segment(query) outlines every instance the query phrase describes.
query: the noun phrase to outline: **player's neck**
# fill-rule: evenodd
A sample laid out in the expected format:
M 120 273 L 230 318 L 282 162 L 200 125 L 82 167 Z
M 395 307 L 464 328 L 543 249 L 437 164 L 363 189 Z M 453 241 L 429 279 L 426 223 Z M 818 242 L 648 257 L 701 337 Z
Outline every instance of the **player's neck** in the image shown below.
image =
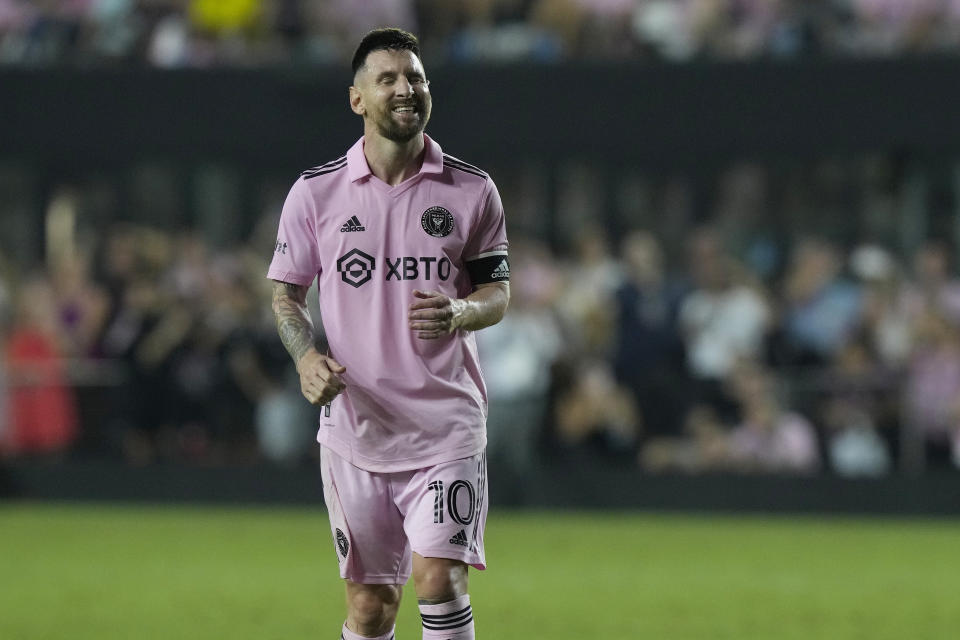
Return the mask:
M 419 172 L 423 161 L 425 144 L 422 132 L 406 143 L 399 143 L 375 134 L 366 133 L 364 143 L 364 154 L 373 175 L 391 186 L 396 186 Z

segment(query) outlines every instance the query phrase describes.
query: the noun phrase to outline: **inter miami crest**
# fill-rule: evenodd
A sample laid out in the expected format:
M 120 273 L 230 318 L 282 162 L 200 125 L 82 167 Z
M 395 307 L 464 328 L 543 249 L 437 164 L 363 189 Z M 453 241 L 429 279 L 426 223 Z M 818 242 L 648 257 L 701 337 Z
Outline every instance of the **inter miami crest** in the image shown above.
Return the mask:
M 349 549 L 349 543 L 345 535 L 341 529 L 337 528 L 336 531 L 336 542 L 339 553 L 346 559 Z
M 444 237 L 450 234 L 454 227 L 454 218 L 450 211 L 443 207 L 439 206 L 435 206 L 425 210 L 421 217 L 421 225 L 425 232 L 434 237 Z

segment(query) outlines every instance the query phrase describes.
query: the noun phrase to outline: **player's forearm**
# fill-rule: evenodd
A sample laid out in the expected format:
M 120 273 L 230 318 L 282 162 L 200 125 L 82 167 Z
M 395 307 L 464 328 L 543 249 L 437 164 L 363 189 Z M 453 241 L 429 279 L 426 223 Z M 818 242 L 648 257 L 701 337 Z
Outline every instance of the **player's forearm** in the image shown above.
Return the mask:
M 509 284 L 505 282 L 499 282 L 480 286 L 472 293 L 464 298 L 451 301 L 453 308 L 453 318 L 452 323 L 454 327 L 472 331 L 491 326 L 499 322 L 505 314 L 509 301 L 510 295 Z
M 276 318 L 278 333 L 282 342 L 297 366 L 303 356 L 314 348 L 315 336 L 313 323 L 306 305 L 306 287 L 280 282 L 276 282 L 274 286 L 272 307 Z

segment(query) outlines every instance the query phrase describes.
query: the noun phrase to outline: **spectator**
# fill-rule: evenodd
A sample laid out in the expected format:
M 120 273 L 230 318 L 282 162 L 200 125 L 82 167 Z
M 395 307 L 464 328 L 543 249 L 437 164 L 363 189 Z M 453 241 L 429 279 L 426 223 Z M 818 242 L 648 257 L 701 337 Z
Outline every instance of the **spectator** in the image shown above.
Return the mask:
M 726 469 L 727 449 L 727 430 L 714 410 L 706 405 L 697 405 L 688 412 L 683 427 L 683 435 L 679 437 L 669 436 L 655 437 L 646 442 L 638 457 L 641 468 L 646 472 L 654 474 L 675 472 L 693 474 L 722 471 Z
M 730 434 L 727 445 L 727 463 L 732 470 L 740 472 L 794 473 L 812 473 L 820 468 L 820 457 L 816 433 L 812 425 L 803 416 L 782 407 L 774 387 L 776 381 L 772 374 L 754 363 L 744 362 L 737 367 L 730 380 L 740 406 L 741 422 Z
M 716 402 L 720 394 L 720 381 L 731 373 L 735 364 L 742 359 L 753 359 L 760 356 L 771 317 L 767 302 L 757 287 L 723 249 L 717 235 L 710 229 L 700 229 L 693 234 L 689 246 L 689 261 L 693 287 L 681 303 L 679 320 L 687 355 L 687 367 L 692 378 L 700 384 L 699 399 L 708 402 Z
M 851 404 L 836 400 L 828 410 L 826 420 L 828 435 L 827 447 L 831 469 L 842 477 L 878 477 L 888 474 L 891 469 L 891 461 L 889 452 L 883 439 L 879 436 L 876 425 L 871 415 Z
M 656 238 L 650 233 L 638 231 L 626 235 L 621 245 L 624 278 L 615 294 L 617 318 L 615 347 L 613 351 L 613 366 L 617 379 L 633 392 L 642 414 L 647 435 L 676 433 L 684 406 L 682 386 L 677 381 L 683 377 L 682 355 L 683 347 L 677 328 L 680 293 L 677 286 L 668 281 L 662 251 Z
M 591 230 L 583 230 L 577 236 L 574 260 L 565 267 L 565 283 L 560 296 L 555 303 L 566 331 L 575 339 L 580 339 L 574 346 L 574 350 L 597 358 L 606 358 L 612 346 L 614 326 L 613 298 L 621 279 L 621 267 L 610 251 L 607 240 L 602 233 Z
M 862 294 L 857 286 L 842 277 L 841 270 L 843 263 L 838 248 L 826 240 L 807 238 L 800 241 L 794 250 L 784 284 L 783 330 L 789 361 L 795 364 L 823 364 L 829 361 L 850 338 L 857 328 L 862 306 Z
M 109 311 L 109 297 L 100 285 L 93 280 L 90 265 L 90 258 L 84 250 L 76 249 L 53 261 L 51 268 L 53 291 L 55 297 L 56 313 L 61 344 L 65 354 L 71 357 L 85 358 L 95 355 L 97 345 L 102 335 Z
M 875 356 L 864 339 L 851 341 L 841 349 L 828 371 L 817 374 L 817 390 L 823 399 L 821 406 L 822 423 L 825 427 L 826 447 L 832 471 L 842 476 L 879 476 L 891 471 L 891 450 L 897 441 L 897 423 L 899 419 L 899 409 L 896 391 L 899 384 L 899 371 L 884 365 L 883 361 Z
M 956 326 L 960 326 L 960 281 L 952 274 L 951 254 L 947 246 L 942 241 L 930 240 L 919 247 L 913 256 L 913 278 L 905 285 L 903 293 L 904 299 L 903 303 L 912 319 L 930 313 L 939 314 Z
M 862 329 L 869 338 L 870 343 L 879 360 L 878 365 L 896 369 L 902 367 L 909 357 L 912 346 L 912 320 L 910 310 L 903 294 L 903 280 L 899 267 L 891 254 L 881 247 L 874 245 L 862 245 L 854 250 L 850 257 L 851 270 L 858 278 L 863 288 Z
M 6 342 L 5 354 L 10 385 L 9 402 L 10 421 L 7 438 L 7 449 L 15 455 L 47 455 L 64 453 L 78 435 L 77 413 L 73 391 L 68 385 L 67 374 L 59 344 L 53 291 L 45 278 L 34 276 L 25 283 L 17 294 L 15 318 Z
M 615 461 L 626 462 L 634 459 L 642 429 L 640 417 L 631 394 L 617 383 L 605 363 L 598 361 L 578 361 L 574 367 L 568 367 L 570 379 L 554 405 L 555 443 L 562 455 L 607 462 Z
M 918 318 L 915 327 L 916 348 L 908 368 L 904 389 L 905 428 L 920 434 L 926 442 L 928 463 L 940 467 L 950 464 L 960 467 L 957 463 L 960 458 L 960 371 L 960 330 L 940 314 L 929 312 Z

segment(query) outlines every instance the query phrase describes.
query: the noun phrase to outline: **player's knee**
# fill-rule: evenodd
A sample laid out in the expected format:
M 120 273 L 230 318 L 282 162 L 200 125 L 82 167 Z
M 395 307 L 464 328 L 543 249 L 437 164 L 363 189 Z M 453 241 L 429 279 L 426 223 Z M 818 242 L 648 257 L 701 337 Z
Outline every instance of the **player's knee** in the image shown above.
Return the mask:
M 449 601 L 466 594 L 468 589 L 468 572 L 467 565 L 458 561 L 434 558 L 420 564 L 414 575 L 418 599 L 422 601 L 441 602 Z
M 348 617 L 356 631 L 362 635 L 379 635 L 389 630 L 394 625 L 400 601 L 401 592 L 399 587 L 392 585 L 352 585 L 347 589 L 348 611 Z

